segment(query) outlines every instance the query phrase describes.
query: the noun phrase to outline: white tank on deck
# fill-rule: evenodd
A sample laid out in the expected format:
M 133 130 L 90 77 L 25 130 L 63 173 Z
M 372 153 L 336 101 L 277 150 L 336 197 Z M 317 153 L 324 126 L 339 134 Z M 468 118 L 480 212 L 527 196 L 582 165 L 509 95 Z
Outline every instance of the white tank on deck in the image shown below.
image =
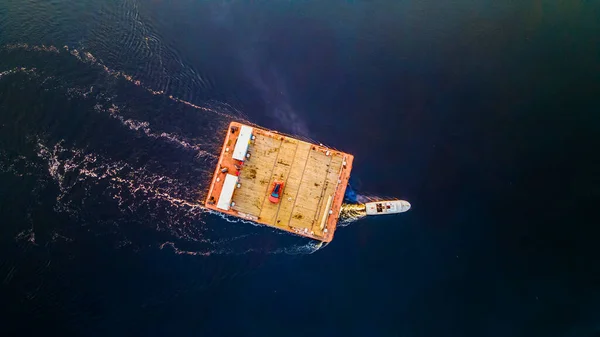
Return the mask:
M 411 208 L 411 204 L 407 201 L 403 200 L 385 200 L 383 201 L 378 201 L 365 203 L 367 215 L 372 215 L 393 214 L 405 212 Z

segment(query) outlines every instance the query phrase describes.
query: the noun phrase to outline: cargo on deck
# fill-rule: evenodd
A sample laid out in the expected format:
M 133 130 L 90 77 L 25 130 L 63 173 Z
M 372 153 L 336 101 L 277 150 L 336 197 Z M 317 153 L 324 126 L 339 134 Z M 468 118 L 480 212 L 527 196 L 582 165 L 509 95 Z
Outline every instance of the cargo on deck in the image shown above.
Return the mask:
M 321 145 L 312 144 L 277 132 L 232 122 L 227 130 L 223 146 L 208 193 L 205 204 L 210 209 L 325 242 L 332 241 L 352 167 L 353 156 Z M 275 191 L 276 197 L 272 196 L 274 183 L 281 186 Z

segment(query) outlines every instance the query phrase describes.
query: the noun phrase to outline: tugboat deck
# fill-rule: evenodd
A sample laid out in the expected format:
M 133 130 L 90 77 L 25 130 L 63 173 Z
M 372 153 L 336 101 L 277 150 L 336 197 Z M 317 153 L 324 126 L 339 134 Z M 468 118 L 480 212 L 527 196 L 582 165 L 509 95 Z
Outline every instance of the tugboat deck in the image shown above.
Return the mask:
M 239 123 L 231 122 L 205 204 L 207 208 L 322 241 L 328 242 L 332 240 L 352 166 L 353 156 L 345 153 L 263 129 L 245 126 Z M 275 180 L 284 182 L 283 192 L 278 203 L 273 203 L 268 198 Z M 248 144 L 237 145 L 238 136 L 242 143 L 246 138 L 250 129 L 252 137 Z M 233 157 L 245 159 L 239 161 Z

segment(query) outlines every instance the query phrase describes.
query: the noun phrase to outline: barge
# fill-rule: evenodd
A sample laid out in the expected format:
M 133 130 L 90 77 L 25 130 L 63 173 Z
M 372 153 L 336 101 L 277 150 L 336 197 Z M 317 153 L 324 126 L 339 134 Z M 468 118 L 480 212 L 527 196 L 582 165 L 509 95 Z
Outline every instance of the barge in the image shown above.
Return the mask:
M 329 242 L 333 239 L 352 167 L 354 156 L 319 144 L 315 144 L 273 131 L 232 121 L 225 135 L 224 142 L 205 202 L 205 207 L 212 210 L 320 241 Z

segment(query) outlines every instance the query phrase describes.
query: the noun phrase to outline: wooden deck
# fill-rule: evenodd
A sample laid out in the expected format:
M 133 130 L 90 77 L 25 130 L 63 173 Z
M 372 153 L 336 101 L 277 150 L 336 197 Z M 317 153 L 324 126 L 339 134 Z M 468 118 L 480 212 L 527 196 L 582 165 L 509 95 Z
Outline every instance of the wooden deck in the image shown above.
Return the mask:
M 270 226 L 323 241 L 331 241 L 335 230 L 343 198 L 352 166 L 353 156 L 345 153 L 282 135 L 278 133 L 254 127 L 253 134 L 255 138 L 251 143 L 248 151 L 251 155 L 239 170 L 234 166 L 242 163 L 231 158 L 231 154 L 238 134 L 231 132 L 232 127 L 241 127 L 241 124 L 233 122 L 229 128 L 206 201 L 206 207 L 217 211 L 251 220 Z M 232 200 L 234 204 L 228 212 L 215 208 L 214 199 L 218 200 L 225 174 L 221 172 L 221 168 L 227 168 L 229 174 L 239 174 L 240 187 L 235 190 Z M 268 199 L 274 180 L 285 181 L 284 189 L 279 203 L 271 203 Z

